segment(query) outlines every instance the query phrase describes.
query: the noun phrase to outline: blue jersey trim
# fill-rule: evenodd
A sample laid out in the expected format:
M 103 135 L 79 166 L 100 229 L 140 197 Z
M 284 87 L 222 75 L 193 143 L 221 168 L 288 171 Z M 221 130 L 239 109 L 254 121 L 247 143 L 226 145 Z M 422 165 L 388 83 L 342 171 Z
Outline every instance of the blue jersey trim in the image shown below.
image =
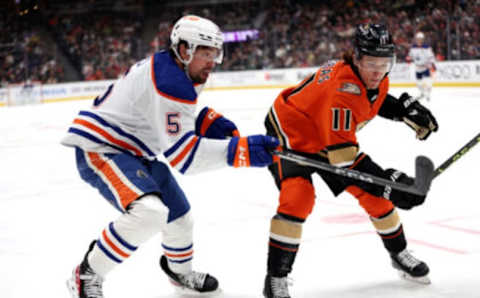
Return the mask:
M 125 137 L 129 139 L 139 146 L 142 150 L 146 152 L 149 156 L 155 156 L 155 155 L 143 142 L 133 135 L 130 134 L 124 131 L 120 128 L 109 123 L 105 120 L 99 116 L 93 113 L 86 111 L 80 111 L 79 114 L 80 115 L 89 117 L 97 121 L 103 125 L 112 129 L 120 135 Z
M 186 161 L 183 166 L 180 170 L 180 173 L 184 174 L 186 172 L 193 160 L 199 145 L 202 138 L 203 137 L 199 137 L 194 147 L 189 155 L 188 159 Z
M 93 142 L 100 144 L 108 145 L 109 146 L 124 153 L 126 153 L 131 155 L 133 154 L 129 151 L 120 147 L 114 145 L 110 143 L 105 142 L 90 134 L 89 133 L 79 129 L 71 127 L 71 128 L 68 129 L 68 132 L 81 136 L 88 139 Z
M 167 51 L 154 53 L 152 69 L 155 86 L 158 91 L 176 99 L 189 102 L 196 102 L 197 94 L 192 81 L 187 77 L 185 73 L 175 62 L 175 61 Z
M 194 131 L 190 131 L 183 135 L 181 139 L 174 144 L 174 145 L 164 152 L 164 156 L 168 158 L 168 157 L 178 149 L 190 136 L 194 135 Z

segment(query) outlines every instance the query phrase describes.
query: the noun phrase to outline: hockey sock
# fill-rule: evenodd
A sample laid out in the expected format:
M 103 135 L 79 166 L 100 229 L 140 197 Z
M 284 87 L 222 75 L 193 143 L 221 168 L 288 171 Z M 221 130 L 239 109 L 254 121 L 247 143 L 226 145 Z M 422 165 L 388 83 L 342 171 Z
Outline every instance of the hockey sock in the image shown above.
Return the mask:
M 127 213 L 122 214 L 118 219 L 110 223 L 102 232 L 91 252 L 88 255 L 88 262 L 91 268 L 98 274 L 104 277 L 113 269 L 134 253 L 138 246 L 145 242 L 157 233 L 166 225 L 168 213 L 168 209 L 156 195 L 148 195 L 132 203 Z
M 165 255 L 168 261 L 168 265 L 171 270 L 176 273 L 185 274 L 192 270 L 193 248 L 193 220 L 190 212 L 187 212 L 186 214 L 168 223 L 162 231 L 163 235 L 162 247 Z
M 406 241 L 399 215 L 398 214 L 395 208 L 386 214 L 378 218 L 370 217 L 373 224 L 382 240 L 385 247 L 390 253 L 397 253 L 401 251 L 406 248 Z
M 272 218 L 271 223 L 270 238 L 268 254 L 268 271 L 272 276 L 281 277 L 288 275 L 291 271 L 299 246 L 301 239 L 302 228 L 303 220 L 291 217 L 286 217 L 283 215 L 277 214 Z

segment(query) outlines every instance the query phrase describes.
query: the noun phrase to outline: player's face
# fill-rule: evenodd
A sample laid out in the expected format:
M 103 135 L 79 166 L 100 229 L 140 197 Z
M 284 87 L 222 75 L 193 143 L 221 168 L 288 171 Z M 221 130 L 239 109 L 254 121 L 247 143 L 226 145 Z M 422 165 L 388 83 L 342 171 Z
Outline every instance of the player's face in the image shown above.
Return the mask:
M 200 83 L 201 84 L 205 83 L 209 75 L 213 70 L 216 64 L 215 61 L 220 55 L 220 50 L 212 47 L 198 46 L 196 49 L 191 62 L 188 67 L 189 75 L 192 80 L 196 83 Z
M 420 46 L 423 44 L 424 40 L 424 38 L 415 38 L 416 42 L 417 45 Z
M 356 60 L 356 65 L 360 74 L 361 78 L 366 85 L 367 89 L 375 89 L 377 88 L 387 72 L 389 72 L 393 64 L 393 58 L 387 57 L 376 57 L 364 55 L 360 60 Z

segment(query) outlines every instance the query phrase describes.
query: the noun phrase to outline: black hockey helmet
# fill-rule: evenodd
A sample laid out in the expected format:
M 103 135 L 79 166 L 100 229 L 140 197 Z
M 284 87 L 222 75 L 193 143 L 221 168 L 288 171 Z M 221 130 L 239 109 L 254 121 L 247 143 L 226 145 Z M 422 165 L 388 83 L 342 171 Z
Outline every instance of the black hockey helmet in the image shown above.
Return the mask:
M 373 56 L 378 57 L 395 57 L 395 45 L 393 42 L 392 37 L 387 28 L 385 24 L 370 24 L 361 24 L 357 25 L 355 33 L 354 48 L 356 57 L 359 58 L 363 55 Z

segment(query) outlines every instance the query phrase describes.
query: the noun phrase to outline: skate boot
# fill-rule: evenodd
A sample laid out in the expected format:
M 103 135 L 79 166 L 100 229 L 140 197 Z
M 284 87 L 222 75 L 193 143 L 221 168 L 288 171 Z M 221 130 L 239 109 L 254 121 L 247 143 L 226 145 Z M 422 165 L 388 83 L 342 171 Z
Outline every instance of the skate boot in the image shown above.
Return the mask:
M 97 241 L 93 241 L 90 245 L 88 251 L 85 256 L 81 264 L 74 268 L 71 278 L 67 282 L 67 286 L 73 298 L 103 298 L 102 283 L 103 285 L 103 278 L 92 270 L 88 263 L 87 257 L 89 252 L 92 250 L 96 242 Z
M 170 270 L 167 259 L 163 254 L 160 260 L 160 266 L 162 269 L 168 276 L 172 284 L 177 287 L 177 291 L 178 290 L 185 293 L 194 294 L 211 294 L 217 290 L 218 286 L 218 282 L 216 278 L 208 274 L 199 272 L 193 271 L 187 274 L 177 274 Z
M 289 294 L 288 287 L 289 283 L 290 283 L 287 277 L 288 276 L 282 277 L 275 277 L 269 274 L 266 275 L 264 287 L 263 294 L 265 298 L 292 298 Z
M 67 280 L 67 285 L 73 298 L 104 298 L 102 288 L 103 278 L 95 273 L 90 267 L 85 257 L 85 260 L 73 270 L 71 279 Z
M 430 284 L 431 282 L 428 276 L 429 268 L 426 263 L 417 259 L 413 256 L 410 253 L 407 249 L 405 249 L 397 254 L 391 254 L 391 258 L 393 267 L 398 270 L 401 277 L 405 279 L 423 284 Z

